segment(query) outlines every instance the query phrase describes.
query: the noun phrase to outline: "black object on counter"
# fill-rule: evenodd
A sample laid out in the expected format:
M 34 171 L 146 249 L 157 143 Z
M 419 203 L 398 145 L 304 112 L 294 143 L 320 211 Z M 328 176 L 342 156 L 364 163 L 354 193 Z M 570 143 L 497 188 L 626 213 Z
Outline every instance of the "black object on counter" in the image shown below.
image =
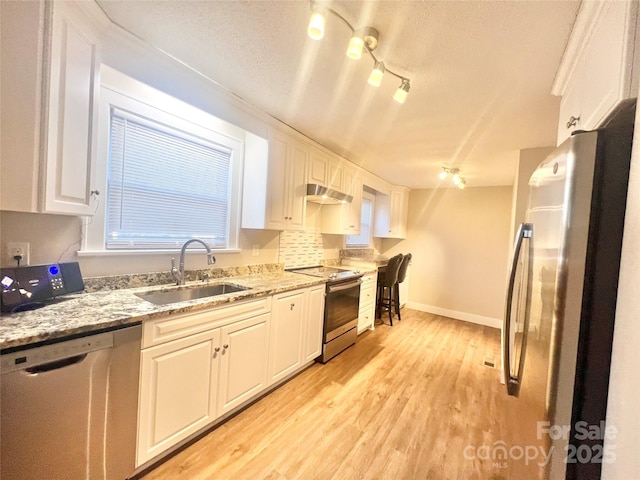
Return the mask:
M 52 264 L 0 269 L 1 307 L 2 311 L 14 312 L 28 310 L 35 308 L 45 301 L 61 295 L 83 291 L 84 285 L 78 262 L 70 262 L 68 263 Z

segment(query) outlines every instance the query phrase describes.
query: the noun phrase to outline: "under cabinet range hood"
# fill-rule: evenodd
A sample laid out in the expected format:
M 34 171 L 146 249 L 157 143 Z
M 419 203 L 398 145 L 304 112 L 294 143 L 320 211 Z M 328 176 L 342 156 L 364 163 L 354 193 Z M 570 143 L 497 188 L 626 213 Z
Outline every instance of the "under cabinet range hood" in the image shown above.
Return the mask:
M 351 203 L 353 199 L 353 196 L 316 184 L 308 183 L 306 190 L 306 200 L 310 202 L 322 204 L 338 204 Z

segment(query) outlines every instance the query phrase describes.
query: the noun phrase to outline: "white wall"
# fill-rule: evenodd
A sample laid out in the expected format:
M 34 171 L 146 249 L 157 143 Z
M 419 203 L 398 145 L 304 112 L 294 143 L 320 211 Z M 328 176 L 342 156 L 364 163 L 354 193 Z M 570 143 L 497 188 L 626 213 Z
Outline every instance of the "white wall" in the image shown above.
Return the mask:
M 603 480 L 640 480 L 640 318 L 640 179 L 640 108 L 636 114 L 636 132 L 634 138 L 623 242 L 614 335 L 606 422 L 617 429 L 618 433 L 614 439 L 605 439 L 605 447 L 613 449 L 616 455 L 616 461 L 603 464 L 602 473 Z
M 511 211 L 512 187 L 499 187 L 471 187 L 461 190 L 456 188 L 417 190 L 410 191 L 407 236 L 405 240 L 386 239 L 382 241 L 382 254 L 390 256 L 400 253 L 409 253 L 413 255 L 409 288 L 408 307 L 500 328 L 504 305 Z

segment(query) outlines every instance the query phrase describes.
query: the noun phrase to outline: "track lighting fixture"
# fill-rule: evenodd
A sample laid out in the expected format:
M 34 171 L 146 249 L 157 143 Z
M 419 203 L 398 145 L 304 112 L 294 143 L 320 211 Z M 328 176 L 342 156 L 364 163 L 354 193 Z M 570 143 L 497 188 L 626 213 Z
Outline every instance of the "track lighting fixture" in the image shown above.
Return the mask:
M 409 80 L 407 79 L 403 79 L 400 86 L 399 86 L 394 95 L 393 98 L 397 103 L 403 104 L 405 101 L 409 91 L 410 87 Z
M 385 70 L 384 63 L 380 61 L 375 62 L 373 70 L 372 70 L 368 79 L 368 83 L 373 86 L 378 87 L 381 85 L 382 78 Z
M 309 37 L 315 40 L 319 40 L 323 39 L 325 26 L 326 21 L 321 8 L 317 6 L 313 8 L 313 11 L 308 28 L 308 33 Z
M 441 180 L 446 179 L 450 174 L 452 177 L 452 183 L 458 187 L 458 188 L 463 189 L 466 187 L 466 179 L 460 176 L 459 168 L 442 167 L 442 171 L 438 175 Z
M 399 79 L 401 82 L 393 97 L 395 101 L 401 104 L 405 102 L 407 96 L 410 88 L 410 79 L 400 75 L 388 69 L 382 61 L 377 58 L 373 52 L 377 48 L 379 34 L 378 30 L 370 26 L 366 26 L 356 29 L 343 17 L 338 13 L 329 7 L 319 4 L 315 1 L 311 0 L 312 13 L 308 29 L 308 33 L 309 37 L 315 40 L 323 39 L 326 20 L 326 13 L 330 13 L 337 17 L 351 30 L 352 34 L 347 50 L 346 55 L 350 58 L 356 60 L 360 59 L 364 49 L 374 61 L 374 66 L 368 78 L 368 83 L 378 88 L 381 84 L 383 76 L 386 72 Z

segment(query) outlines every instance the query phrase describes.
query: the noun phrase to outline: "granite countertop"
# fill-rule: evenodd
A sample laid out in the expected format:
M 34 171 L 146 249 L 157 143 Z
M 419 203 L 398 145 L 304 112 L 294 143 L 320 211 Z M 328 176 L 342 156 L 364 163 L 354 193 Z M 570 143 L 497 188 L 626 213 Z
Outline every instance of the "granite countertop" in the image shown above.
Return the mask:
M 174 285 L 122 289 L 64 296 L 57 302 L 36 310 L 11 314 L 3 314 L 0 320 L 0 349 L 7 349 L 104 329 L 136 324 L 148 319 L 213 307 L 241 300 L 245 300 L 324 283 L 325 279 L 299 274 L 281 271 L 220 278 L 207 282 L 188 282 L 183 288 L 229 283 L 251 288 L 249 290 L 164 305 L 155 305 L 136 296 L 135 293 L 150 292 L 159 292 L 179 288 Z
M 347 257 L 342 257 L 342 260 L 347 262 L 352 261 L 359 263 L 368 263 L 374 265 L 378 267 L 386 266 L 388 262 L 388 258 L 384 257 L 369 258 L 355 257 L 351 257 L 345 256 Z

